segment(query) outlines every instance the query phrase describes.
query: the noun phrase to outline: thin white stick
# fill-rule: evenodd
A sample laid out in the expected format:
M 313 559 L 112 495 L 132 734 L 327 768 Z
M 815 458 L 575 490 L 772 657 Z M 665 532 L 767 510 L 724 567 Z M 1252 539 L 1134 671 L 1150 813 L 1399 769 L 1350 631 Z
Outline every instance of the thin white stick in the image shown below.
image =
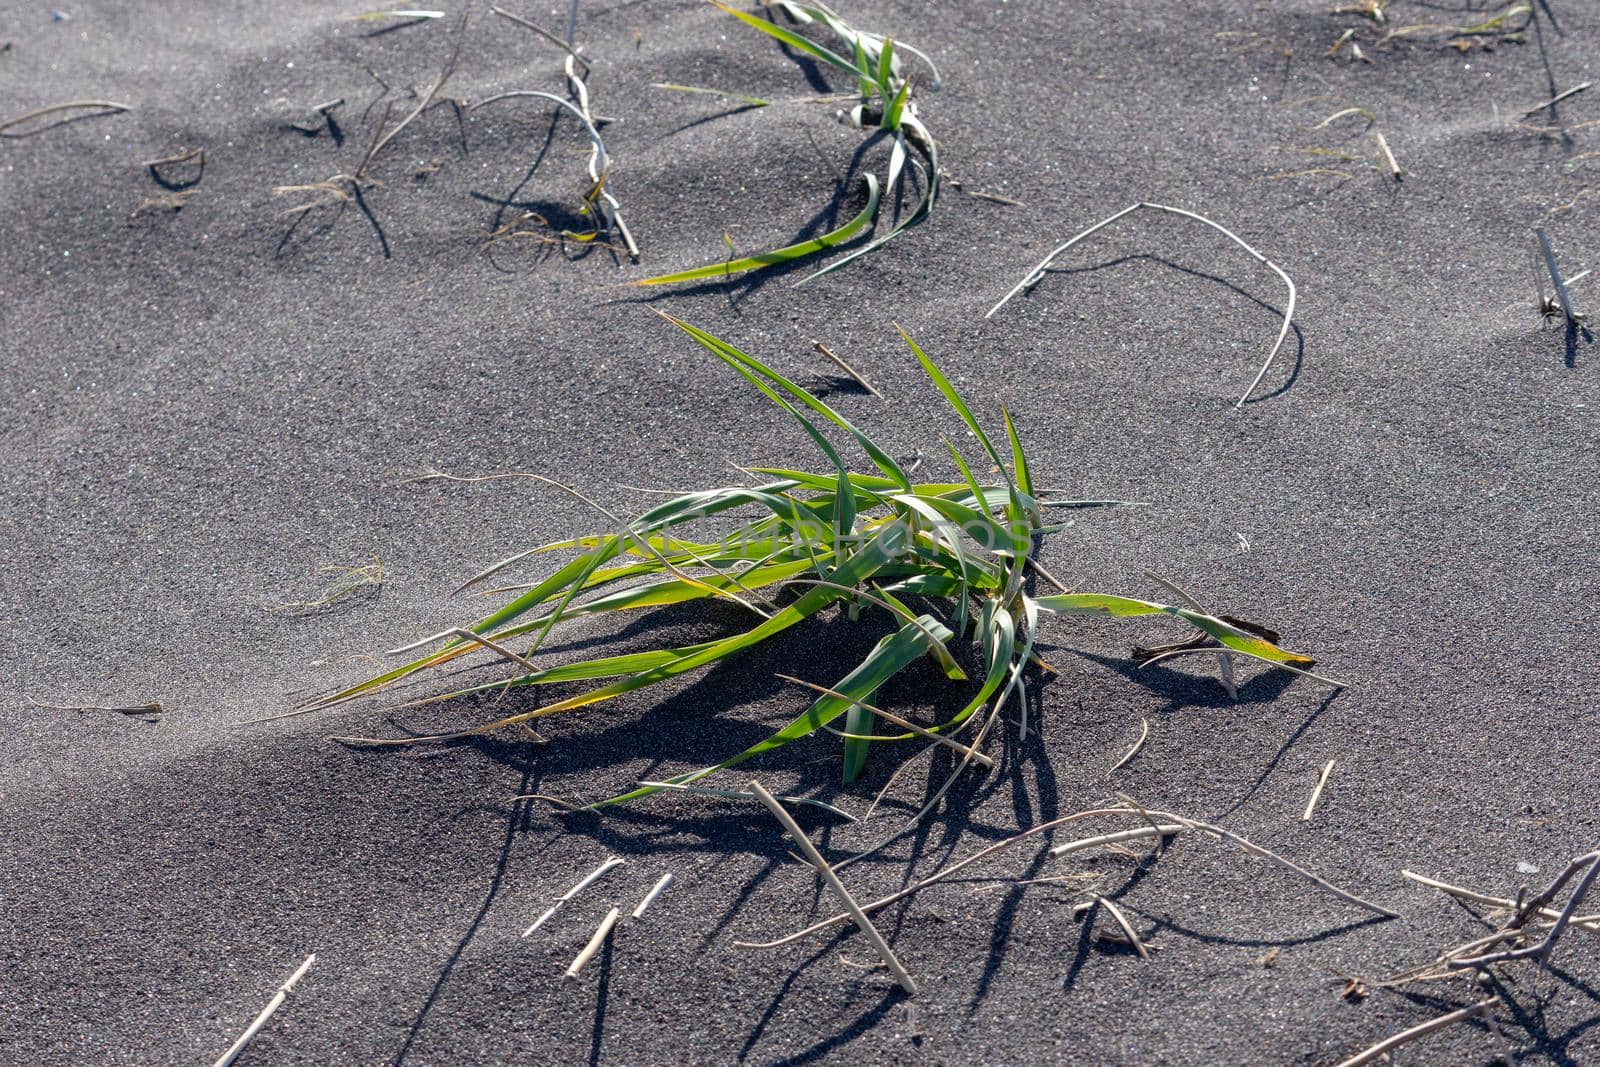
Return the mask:
M 826 357 L 864 388 L 881 401 L 887 402 L 886 398 L 857 371 L 822 342 L 818 340 L 813 342 L 815 350 Z
M 1302 821 L 1310 821 L 1319 802 L 1326 784 L 1336 765 L 1336 760 L 1329 760 L 1322 769 L 1319 777 L 1302 816 Z
M 1210 219 L 1191 211 L 1149 202 L 1137 202 L 1076 235 L 1052 251 L 1019 283 L 986 314 L 985 318 L 991 317 L 1016 295 L 1043 280 L 1046 270 L 1055 259 L 1079 241 L 1138 209 L 1143 208 L 1165 212 L 1198 221 L 1220 232 L 1274 272 L 1287 286 L 1289 297 L 1281 328 L 1275 343 L 1249 387 L 1236 403 L 1235 408 L 1241 408 L 1265 376 L 1289 332 L 1297 300 L 1297 291 L 1293 282 L 1281 268 L 1231 231 Z
M 1128 940 L 1142 959 L 1148 960 L 1150 956 L 1148 950 L 1119 907 L 1110 900 L 1102 896 L 1096 896 L 1095 901 L 1106 909 L 1121 929 Z
M 497 642 L 463 627 L 455 627 L 443 633 L 458 637 L 481 646 L 522 667 L 529 674 L 537 673 L 539 668 L 529 660 Z
M 1156 824 L 1092 837 L 1062 844 L 1051 849 L 1051 857 L 1058 858 L 1076 852 L 1100 846 L 1157 836 L 1158 834 L 1163 837 L 1176 835 L 1189 827 L 1182 824 Z
M 643 916 L 647 910 L 672 882 L 675 875 L 669 871 L 660 878 L 636 907 L 631 914 L 631 919 L 637 919 Z
M 1446 1014 L 1395 1035 L 1376 1044 L 1356 1055 L 1340 1063 L 1337 1067 L 1360 1067 L 1385 1055 L 1399 1046 L 1454 1023 L 1471 1018 L 1499 1004 L 1501 999 L 1497 996 L 1462 1009 Z
M 1495 897 L 1425 876 L 1409 870 L 1402 869 L 1401 873 L 1404 878 L 1441 891 L 1455 898 L 1492 907 L 1510 910 L 1516 908 L 1516 902 L 1508 898 Z M 1568 925 L 1600 933 L 1600 913 L 1574 916 Z M 1546 907 L 1539 909 L 1537 917 L 1546 921 L 1555 921 L 1560 914 L 1557 910 Z
M 758 781 L 751 780 L 749 788 L 772 813 L 823 877 L 862 932 L 873 946 L 906 993 L 914 996 L 917 992 L 917 986 L 871 921 L 857 904 L 837 875 L 784 808 Z
M 598 868 L 570 889 L 559 899 L 563 901 L 569 900 L 592 884 L 612 869 L 625 863 L 621 858 L 613 856 L 604 861 Z
M 1381 151 L 1393 178 L 1398 183 L 1403 177 L 1403 173 L 1381 130 L 1374 130 L 1374 137 Z
M 1125 208 L 1074 236 L 1053 250 L 998 302 L 986 313 L 985 318 L 990 318 L 1014 297 L 1042 280 L 1044 272 L 1051 263 L 1075 244 L 1143 206 L 1141 201 Z
M 1248 853 L 1261 857 L 1298 874 L 1340 899 L 1386 918 L 1399 918 L 1399 913 L 1343 890 L 1295 863 L 1220 826 L 1168 812 L 1151 811 L 1154 816 L 1164 816 L 1175 821 L 1185 823 L 1196 829 L 1206 830 L 1232 842 Z
M 1535 231 L 1549 272 L 1555 287 L 1557 297 L 1566 321 L 1575 326 L 1580 318 L 1573 312 L 1565 281 L 1559 268 L 1550 243 L 1542 227 L 1536 227 Z
M 1149 734 L 1149 725 L 1147 719 L 1141 717 L 1141 732 L 1139 738 L 1123 757 L 1109 769 L 1108 773 L 1115 772 L 1130 762 L 1143 746 Z
M 615 867 L 622 865 L 625 861 L 613 855 L 583 879 L 557 898 L 554 904 L 529 926 L 522 936 L 524 938 L 536 931 L 558 911 L 560 906 L 588 887 Z
M 316 959 L 316 954 L 312 953 L 277 990 L 267 1005 L 233 1044 L 215 1063 L 212 1067 L 228 1067 L 253 1040 L 275 1012 L 287 999 L 294 987 L 309 969 Z
M 536 931 L 558 911 L 562 902 L 558 900 L 558 902 L 552 905 L 533 922 L 525 931 L 522 937 L 525 938 Z
M 1593 82 L 1584 82 L 1558 94 L 1549 100 L 1525 111 L 1521 117 L 1525 119 L 1570 97 L 1593 87 Z
M 585 947 L 573 961 L 564 974 L 564 980 L 576 980 L 582 969 L 598 952 L 612 932 L 621 916 L 618 908 L 613 907 L 601 922 Z

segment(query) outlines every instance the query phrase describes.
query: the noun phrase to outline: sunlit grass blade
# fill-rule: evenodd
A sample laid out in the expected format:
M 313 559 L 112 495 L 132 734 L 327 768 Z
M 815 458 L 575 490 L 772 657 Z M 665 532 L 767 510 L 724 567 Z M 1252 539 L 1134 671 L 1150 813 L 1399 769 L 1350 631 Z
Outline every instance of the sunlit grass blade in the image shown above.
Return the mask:
M 670 321 L 723 360 L 746 372 L 748 378 L 752 372 L 767 380 L 850 434 L 886 476 L 894 479 L 900 488 L 909 490 L 910 482 L 901 466 L 882 448 L 829 405 L 767 365 L 708 333 L 669 315 L 663 315 Z M 836 453 L 826 448 L 836 467 L 842 469 Z M 766 388 L 759 381 L 757 387 Z
M 1132 617 L 1159 614 L 1166 614 L 1182 619 L 1215 638 L 1224 645 L 1246 655 L 1269 662 L 1302 667 L 1312 666 L 1316 662 L 1311 657 L 1283 649 L 1259 636 L 1248 632 L 1219 618 L 1189 609 L 1112 595 L 1093 593 L 1074 593 L 1039 597 L 1037 601 L 1040 607 L 1059 613 L 1096 614 L 1117 617 Z
M 719 9 L 788 46 L 825 62 L 855 77 L 859 77 L 864 72 L 853 63 L 829 49 L 787 29 L 759 17 L 745 13 L 717 0 L 709 0 Z
M 1018 487 L 1021 492 L 1031 498 L 1034 493 L 1031 474 L 1025 454 L 1009 411 L 1002 406 L 1002 413 L 1012 451 L 1014 475 Z
M 758 255 L 712 264 L 689 270 L 647 278 L 629 283 L 636 286 L 654 286 L 719 278 L 797 260 L 846 242 L 871 225 L 879 207 L 880 191 L 877 177 L 867 173 L 864 177 L 868 192 L 867 203 L 861 212 L 841 226 L 818 237 Z

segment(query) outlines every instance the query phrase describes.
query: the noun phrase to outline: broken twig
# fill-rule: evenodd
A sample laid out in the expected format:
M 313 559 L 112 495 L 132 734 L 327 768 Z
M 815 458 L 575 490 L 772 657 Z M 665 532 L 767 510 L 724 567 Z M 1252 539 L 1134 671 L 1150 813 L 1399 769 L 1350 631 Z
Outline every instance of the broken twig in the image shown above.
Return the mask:
M 1329 760 L 1322 769 L 1302 817 L 1302 821 L 1310 821 L 1319 802 L 1326 784 L 1336 765 L 1336 760 Z
M 215 1061 L 214 1067 L 228 1067 L 253 1040 L 280 1006 L 285 1002 L 295 986 L 315 962 L 316 956 L 313 952 L 277 990 L 267 1005 L 226 1052 Z
M 751 780 L 749 788 L 772 813 L 818 871 L 845 907 L 849 916 L 862 931 L 906 993 L 911 996 L 917 994 L 917 986 L 871 921 L 857 904 L 837 875 L 784 808 L 758 781 Z
M 591 873 L 565 892 L 523 933 L 522 937 L 527 937 L 540 928 L 560 907 L 614 868 L 625 863 L 620 857 L 611 856 Z
M 631 919 L 637 919 L 643 916 L 647 910 L 663 892 L 667 889 L 674 879 L 674 874 L 667 871 L 655 884 L 635 908 L 631 914 Z
M 574 959 L 564 974 L 563 979 L 568 981 L 577 979 L 583 968 L 598 952 L 612 933 L 620 917 L 620 910 L 613 906 L 597 928 L 586 946 Z

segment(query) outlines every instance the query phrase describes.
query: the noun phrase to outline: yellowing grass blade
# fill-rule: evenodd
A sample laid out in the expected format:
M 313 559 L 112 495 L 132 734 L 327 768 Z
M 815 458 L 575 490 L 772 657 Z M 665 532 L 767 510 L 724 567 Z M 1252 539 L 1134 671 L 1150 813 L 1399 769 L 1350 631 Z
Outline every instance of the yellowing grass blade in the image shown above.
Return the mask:
M 1036 600 L 1040 607 L 1058 613 L 1098 614 L 1116 617 L 1131 617 L 1158 614 L 1168 614 L 1186 621 L 1210 635 L 1227 647 L 1249 656 L 1269 662 L 1309 668 L 1315 661 L 1310 657 L 1287 650 L 1218 618 L 1189 609 L 1112 595 L 1095 593 L 1074 593 L 1040 597 Z
M 846 242 L 871 225 L 879 206 L 880 190 L 877 178 L 870 173 L 863 176 L 868 190 L 868 202 L 859 214 L 838 228 L 815 238 L 761 254 L 684 271 L 652 277 L 628 283 L 637 286 L 653 286 L 719 278 L 799 259 Z

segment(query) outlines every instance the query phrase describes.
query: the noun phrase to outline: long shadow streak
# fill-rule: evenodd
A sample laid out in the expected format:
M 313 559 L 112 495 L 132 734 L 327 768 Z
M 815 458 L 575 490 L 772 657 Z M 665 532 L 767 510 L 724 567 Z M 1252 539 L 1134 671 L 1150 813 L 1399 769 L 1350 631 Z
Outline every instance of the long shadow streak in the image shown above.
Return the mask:
M 1307 717 L 1284 742 L 1262 770 L 1256 779 L 1242 797 L 1220 813 L 1219 818 L 1224 818 L 1235 813 L 1253 798 L 1286 755 L 1314 723 L 1344 690 L 1333 690 Z
M 604 945 L 600 962 L 600 973 L 589 1057 L 591 1067 L 599 1065 L 602 1045 L 612 967 L 615 937 L 607 939 Z
M 500 892 L 517 835 L 524 829 L 532 809 L 532 801 L 522 800 L 514 804 L 508 817 L 505 835 L 485 897 L 463 935 L 450 954 L 408 1030 L 405 1040 L 391 1063 L 396 1067 L 405 1063 L 412 1047 L 422 1030 L 454 968 L 473 939 Z M 523 794 L 533 791 L 534 764 L 532 755 L 524 767 L 518 793 Z

